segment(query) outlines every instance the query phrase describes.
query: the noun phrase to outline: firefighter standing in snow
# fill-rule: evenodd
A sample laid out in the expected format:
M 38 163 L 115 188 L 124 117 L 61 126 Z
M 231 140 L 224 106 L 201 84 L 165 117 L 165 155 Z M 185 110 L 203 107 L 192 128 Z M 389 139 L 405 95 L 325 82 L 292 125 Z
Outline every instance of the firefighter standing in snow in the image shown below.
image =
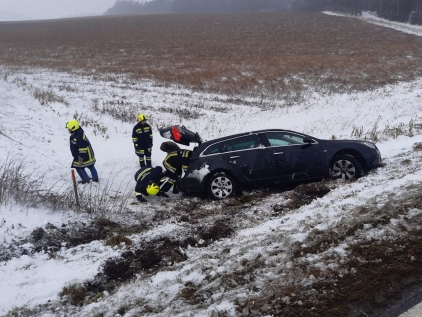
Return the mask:
M 79 182 L 83 184 L 91 182 L 85 168 L 89 168 L 91 174 L 93 182 L 98 182 L 98 174 L 96 169 L 94 165 L 96 161 L 92 147 L 82 128 L 76 120 L 71 120 L 65 125 L 71 135 L 70 138 L 70 149 L 73 157 L 73 161 L 71 167 L 76 169 L 77 173 L 83 179 Z
M 153 137 L 152 130 L 149 124 L 146 123 L 147 117 L 142 113 L 138 115 L 138 123 L 134 126 L 132 134 L 132 140 L 134 144 L 135 152 L 139 159 L 140 166 L 141 168 L 145 166 L 151 167 L 151 152 L 153 144 Z
M 162 180 L 161 190 L 166 193 L 173 185 L 173 193 L 178 193 L 178 190 L 176 186 L 176 182 L 182 177 L 183 172 L 187 169 L 189 164 L 189 160 L 193 152 L 189 150 L 184 150 L 180 149 L 176 143 L 169 141 L 161 143 L 160 150 L 168 153 L 166 157 L 163 162 L 163 165 L 165 169 L 164 175 L 168 178 L 166 180 Z
M 135 175 L 135 179 L 136 183 L 135 192 L 136 197 L 139 202 L 146 202 L 144 196 L 155 195 L 164 197 L 168 197 L 168 195 L 160 190 L 160 181 L 162 174 L 162 167 L 158 166 L 153 168 L 149 167 L 144 167 L 137 171 Z

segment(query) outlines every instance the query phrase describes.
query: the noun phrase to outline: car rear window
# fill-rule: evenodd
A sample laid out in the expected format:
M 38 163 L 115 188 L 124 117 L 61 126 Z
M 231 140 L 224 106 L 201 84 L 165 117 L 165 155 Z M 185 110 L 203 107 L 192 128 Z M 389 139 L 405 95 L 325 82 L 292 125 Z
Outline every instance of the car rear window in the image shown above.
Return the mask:
M 203 155 L 209 155 L 221 153 L 223 152 L 224 142 L 220 142 L 215 144 L 214 144 L 208 147 L 202 154 Z

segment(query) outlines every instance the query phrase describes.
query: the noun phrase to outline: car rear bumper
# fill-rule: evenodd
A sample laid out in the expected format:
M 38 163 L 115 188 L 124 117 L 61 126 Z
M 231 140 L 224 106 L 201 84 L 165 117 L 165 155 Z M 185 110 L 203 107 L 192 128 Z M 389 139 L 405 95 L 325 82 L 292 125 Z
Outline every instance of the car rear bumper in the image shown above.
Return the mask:
M 206 180 L 206 176 L 209 174 L 209 170 L 207 166 L 197 170 L 199 169 L 192 170 L 188 170 L 184 177 L 178 182 L 178 186 L 181 191 L 184 192 L 203 192 L 205 187 Z
M 178 182 L 178 187 L 180 190 L 180 191 L 188 193 L 193 192 L 202 192 L 204 188 L 204 184 L 198 180 L 187 178 L 189 179 L 184 178 L 179 181 Z

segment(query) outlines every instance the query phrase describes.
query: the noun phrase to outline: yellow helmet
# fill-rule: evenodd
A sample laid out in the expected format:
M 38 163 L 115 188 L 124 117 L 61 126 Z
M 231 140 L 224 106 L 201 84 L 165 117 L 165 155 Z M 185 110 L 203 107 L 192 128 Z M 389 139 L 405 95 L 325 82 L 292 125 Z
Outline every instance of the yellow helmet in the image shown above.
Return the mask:
M 138 122 L 143 121 L 149 119 L 143 114 L 141 112 L 138 116 Z
M 149 195 L 157 195 L 160 190 L 160 188 L 157 184 L 153 183 L 149 185 L 148 185 L 146 190 Z
M 72 131 L 77 131 L 75 130 L 79 129 L 79 125 L 78 121 L 73 119 L 73 120 L 68 121 L 66 124 L 66 128 Z

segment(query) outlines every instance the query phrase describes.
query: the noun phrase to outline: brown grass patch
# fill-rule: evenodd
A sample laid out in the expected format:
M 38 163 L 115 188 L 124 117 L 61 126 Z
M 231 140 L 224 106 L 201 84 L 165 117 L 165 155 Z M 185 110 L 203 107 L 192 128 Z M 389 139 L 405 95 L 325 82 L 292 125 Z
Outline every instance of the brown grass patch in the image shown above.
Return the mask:
M 377 26 L 354 19 L 307 12 L 299 13 L 273 12 L 268 13 L 214 14 L 169 14 L 114 16 L 46 21 L 6 22 L 0 23 L 0 60 L 3 65 L 41 67 L 70 72 L 81 70 L 89 74 L 129 74 L 134 78 L 148 78 L 164 83 L 176 83 L 202 90 L 234 94 L 239 93 L 258 96 L 288 96 L 293 101 L 301 97 L 297 94 L 310 84 L 324 91 L 366 90 L 400 80 L 410 80 L 422 74 L 422 38 Z
M 223 238 L 229 237 L 234 231 L 228 219 L 226 220 L 217 220 L 211 227 L 202 229 L 200 230 L 199 235 L 201 239 L 205 240 L 204 244 L 201 246 L 207 246 L 213 242 Z
M 282 210 L 283 208 L 294 209 L 300 208 L 301 206 L 309 204 L 315 199 L 320 198 L 324 196 L 330 192 L 330 188 L 326 184 L 322 183 L 310 183 L 304 184 L 299 185 L 289 192 L 287 196 L 289 200 L 285 205 L 281 206 L 275 206 L 274 209 L 275 212 Z

